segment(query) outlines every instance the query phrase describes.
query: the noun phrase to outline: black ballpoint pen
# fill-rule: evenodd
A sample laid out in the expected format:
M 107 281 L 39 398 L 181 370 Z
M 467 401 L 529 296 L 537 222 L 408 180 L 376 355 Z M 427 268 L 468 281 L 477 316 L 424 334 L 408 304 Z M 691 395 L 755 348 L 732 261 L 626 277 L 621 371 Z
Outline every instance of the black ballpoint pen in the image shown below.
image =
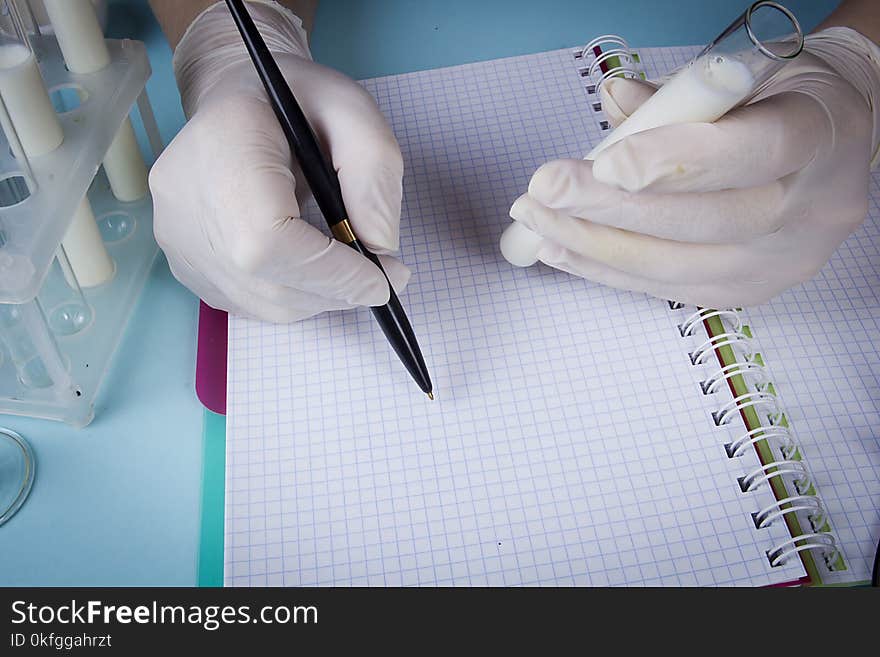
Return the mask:
M 318 205 L 335 238 L 351 247 L 373 262 L 388 279 L 378 257 L 367 249 L 356 237 L 348 220 L 337 175 L 325 158 L 306 118 L 246 8 L 243 0 L 225 0 L 266 91 L 273 109 L 294 155 L 300 166 Z M 371 307 L 375 318 L 396 353 L 420 388 L 433 400 L 432 384 L 412 327 L 389 280 L 390 297 L 387 305 Z

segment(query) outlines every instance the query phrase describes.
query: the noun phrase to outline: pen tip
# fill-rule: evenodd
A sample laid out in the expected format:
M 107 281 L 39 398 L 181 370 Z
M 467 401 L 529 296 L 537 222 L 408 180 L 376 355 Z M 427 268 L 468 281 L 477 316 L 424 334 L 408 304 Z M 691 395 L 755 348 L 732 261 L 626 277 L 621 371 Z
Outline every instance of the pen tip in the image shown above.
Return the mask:
M 433 392 L 428 392 L 427 395 L 429 399 L 433 401 L 434 399 L 434 397 Z

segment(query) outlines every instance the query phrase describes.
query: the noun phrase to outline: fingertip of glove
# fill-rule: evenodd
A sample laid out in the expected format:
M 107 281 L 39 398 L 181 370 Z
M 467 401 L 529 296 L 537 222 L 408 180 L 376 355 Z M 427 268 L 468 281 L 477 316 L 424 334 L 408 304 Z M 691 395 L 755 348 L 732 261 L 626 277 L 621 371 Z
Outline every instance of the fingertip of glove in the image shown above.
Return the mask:
M 583 160 L 567 159 L 560 159 L 548 162 L 539 167 L 533 175 L 528 185 L 528 196 L 551 207 L 554 201 L 565 193 L 571 183 L 574 168 L 583 164 Z
M 525 220 L 528 213 L 531 202 L 530 195 L 527 193 L 518 197 L 511 206 L 509 212 L 510 218 L 516 221 L 521 221 Z
M 646 168 L 638 155 L 638 149 L 634 145 L 637 135 L 626 138 L 603 151 L 593 162 L 592 173 L 595 180 L 603 184 L 619 188 L 629 192 L 638 192 L 644 190 L 652 182 L 648 177 Z
M 545 240 L 541 245 L 537 253 L 537 259 L 541 262 L 549 266 L 558 266 L 563 261 L 563 257 L 566 249 L 560 245 L 547 240 Z
M 369 306 L 378 306 L 386 304 L 390 296 L 388 282 L 383 274 L 374 264 L 363 258 L 362 266 L 355 272 L 356 276 L 349 278 L 349 293 L 345 297 L 346 302 L 356 305 Z
M 387 255 L 399 251 L 399 231 L 388 229 L 373 227 L 373 229 L 366 231 L 360 231 L 358 237 L 369 250 L 377 255 Z
M 378 279 L 366 288 L 361 295 L 354 299 L 348 300 L 354 304 L 372 307 L 381 306 L 387 304 L 390 298 L 390 289 L 387 282 L 384 277 L 380 280 Z
M 412 272 L 401 262 L 395 258 L 382 255 L 380 259 L 385 275 L 376 267 L 372 265 L 372 272 L 369 281 L 354 298 L 347 300 L 354 304 L 373 307 L 387 304 L 390 298 L 390 289 L 388 284 L 389 280 L 395 291 L 400 292 L 406 287 Z
M 401 292 L 406 286 L 410 280 L 413 272 L 406 265 L 396 258 L 387 255 L 383 255 L 379 258 L 395 292 Z
M 381 176 L 371 180 L 364 176 L 352 183 L 350 175 L 344 179 L 343 192 L 346 206 L 350 208 L 350 221 L 359 239 L 373 251 L 379 253 L 396 252 L 399 248 L 399 229 L 401 206 L 402 184 L 399 176 Z
M 600 86 L 600 93 L 603 111 L 616 124 L 622 122 L 652 95 L 657 89 L 649 83 L 627 78 L 610 77 Z
M 547 196 L 552 190 L 559 168 L 556 160 L 542 164 L 534 173 L 529 182 L 526 194 L 536 197 L 540 197 Z M 523 196 L 514 203 L 514 207 L 520 202 Z

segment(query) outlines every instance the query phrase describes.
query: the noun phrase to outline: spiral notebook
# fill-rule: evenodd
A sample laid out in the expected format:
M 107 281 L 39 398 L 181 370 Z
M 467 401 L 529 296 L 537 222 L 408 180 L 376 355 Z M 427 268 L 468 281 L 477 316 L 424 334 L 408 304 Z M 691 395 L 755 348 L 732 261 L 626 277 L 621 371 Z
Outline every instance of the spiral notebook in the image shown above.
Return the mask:
M 607 128 L 597 92 L 604 75 L 658 76 L 693 57 L 696 48 L 629 49 L 623 41 L 605 38 L 589 46 L 364 81 L 397 134 L 406 164 L 400 256 L 415 272 L 403 298 L 434 378 L 437 399 L 432 403 L 416 388 L 364 309 L 327 314 L 287 327 L 231 317 L 229 325 L 225 561 L 226 585 L 767 585 L 852 583 L 867 580 L 880 527 L 880 384 L 876 338 L 880 322 L 880 216 L 876 180 L 870 218 L 815 280 L 764 306 L 746 311 L 698 309 L 601 286 L 542 266 L 517 270 L 502 260 L 497 245 L 510 206 L 538 166 L 551 158 L 583 156 Z M 321 225 L 314 206 L 305 215 Z

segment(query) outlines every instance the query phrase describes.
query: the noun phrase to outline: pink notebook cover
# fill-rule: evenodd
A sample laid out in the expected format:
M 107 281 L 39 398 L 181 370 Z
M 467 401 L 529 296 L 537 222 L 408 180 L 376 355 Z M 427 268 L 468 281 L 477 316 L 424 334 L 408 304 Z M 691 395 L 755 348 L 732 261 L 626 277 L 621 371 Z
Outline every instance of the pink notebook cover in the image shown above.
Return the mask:
M 200 301 L 196 370 L 196 392 L 199 399 L 206 408 L 218 414 L 226 415 L 227 351 L 228 325 L 226 312 L 214 309 Z

